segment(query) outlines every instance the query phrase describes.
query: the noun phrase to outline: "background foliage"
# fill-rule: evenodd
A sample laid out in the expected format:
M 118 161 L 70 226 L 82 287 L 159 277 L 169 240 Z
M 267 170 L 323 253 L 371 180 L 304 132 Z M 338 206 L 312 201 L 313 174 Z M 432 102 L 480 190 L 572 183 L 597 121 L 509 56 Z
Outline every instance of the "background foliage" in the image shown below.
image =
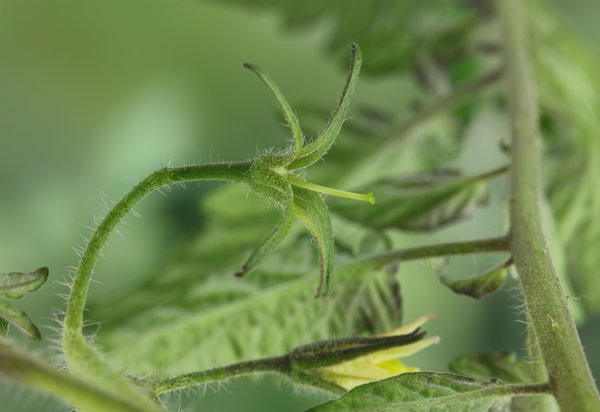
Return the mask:
M 323 123 L 344 79 L 339 62 L 347 62 L 347 42 L 357 40 L 362 46 L 366 64 L 353 106 L 353 118 L 322 169 L 311 173 L 311 179 L 336 186 L 427 170 L 433 166 L 463 169 L 469 176 L 505 163 L 499 143 L 507 136 L 503 107 L 493 93 L 407 133 L 403 121 L 439 97 L 493 67 L 494 55 L 481 52 L 465 59 L 464 50 L 474 51 L 470 39 L 488 34 L 452 30 L 485 17 L 485 8 L 475 12 L 453 6 L 379 1 L 318 2 L 155 2 L 150 4 L 110 1 L 93 4 L 66 0 L 59 3 L 0 1 L 0 91 L 0 145 L 0 270 L 28 270 L 48 264 L 52 280 L 34 297 L 24 297 L 21 305 L 37 322 L 46 338 L 54 335 L 49 309 L 64 305 L 55 295 L 66 291 L 58 282 L 77 258 L 67 245 L 77 245 L 93 223 L 89 210 L 98 216 L 135 181 L 162 164 L 244 159 L 269 146 L 283 144 L 288 138 L 269 96 L 258 82 L 239 68 L 244 61 L 256 62 L 268 70 L 292 102 L 303 103 L 299 115 L 307 130 L 317 130 Z M 216 184 L 172 190 L 167 201 L 154 195 L 139 210 L 144 219 L 131 218 L 122 230 L 126 240 L 114 236 L 97 271 L 101 285 L 93 285 L 91 319 L 106 323 L 89 325 L 118 360 L 139 372 L 213 365 L 247 357 L 277 354 L 294 343 L 322 338 L 325 330 L 341 334 L 357 325 L 346 325 L 341 311 L 349 302 L 317 302 L 308 313 L 289 298 L 312 299 L 315 278 L 301 276 L 317 264 L 309 240 L 299 231 L 265 267 L 282 264 L 284 277 L 262 270 L 241 284 L 230 276 L 244 259 L 240 253 L 266 234 L 277 213 L 239 187 L 216 191 Z M 553 67 L 539 72 L 549 149 L 548 168 L 549 208 L 560 221 L 556 226 L 557 251 L 565 244 L 563 272 L 574 277 L 577 290 L 599 290 L 590 274 L 598 261 L 580 245 L 593 243 L 599 235 L 590 218 L 599 207 L 593 188 L 597 180 L 599 148 L 595 124 L 599 108 L 597 86 L 583 81 L 599 63 L 589 53 L 600 34 L 590 18 L 594 4 L 565 1 L 561 9 L 579 35 L 587 36 L 591 47 L 582 46 L 562 31 L 553 35 L 551 19 L 539 9 L 539 44 L 552 44 L 551 52 L 536 54 L 541 67 Z M 419 263 L 403 266 L 399 274 L 406 313 L 393 310 L 397 301 L 387 273 L 380 273 L 380 288 L 349 281 L 342 286 L 353 297 L 366 316 L 377 313 L 384 323 L 358 325 L 363 330 L 384 330 L 396 316 L 411 319 L 430 311 L 439 317 L 430 332 L 442 336 L 442 345 L 411 358 L 410 362 L 426 370 L 443 370 L 458 354 L 523 347 L 522 334 L 513 322 L 520 300 L 511 286 L 479 303 L 450 293 L 434 276 L 439 265 Z M 391 242 L 402 245 L 497 234 L 503 229 L 500 208 L 503 179 L 490 182 L 488 206 L 476 210 L 474 218 L 430 235 L 393 232 L 382 238 L 375 232 L 362 240 L 354 235 L 365 222 L 346 222 L 342 211 L 333 223 L 339 239 L 338 263 Z M 295 396 L 289 388 L 265 379 L 227 385 L 236 395 L 183 396 L 181 403 L 190 406 L 200 401 L 206 410 L 247 409 L 283 408 L 284 403 L 300 408 L 316 403 L 314 393 Z M 445 272 L 465 275 L 486 269 L 501 261 L 500 257 L 453 259 Z M 580 324 L 585 348 L 600 344 L 599 316 L 590 314 Z M 14 410 L 34 410 L 48 400 L 23 400 L 3 381 L 1 398 L 15 401 Z M 580 302 L 589 310 L 597 309 L 600 299 L 592 292 Z M 183 339 L 196 350 L 183 356 L 171 349 Z M 47 343 L 22 343 L 39 352 L 53 352 Z M 600 374 L 600 358 L 587 351 L 596 377 Z M 151 365 L 143 362 L 158 346 L 161 350 Z M 317 323 L 324 312 L 334 314 L 324 326 Z M 278 299 L 260 297 L 266 285 Z M 406 134 L 404 141 L 391 144 L 391 136 Z M 306 335 L 280 332 L 306 328 Z M 257 401 L 256 387 L 268 398 Z M 423 56 L 417 52 L 425 47 L 433 53 Z M 250 347 L 237 339 L 255 339 Z M 401 153 L 400 158 L 387 158 L 386 153 Z M 450 67 L 450 78 L 439 75 Z M 185 333 L 193 323 L 195 334 Z M 457 46 L 449 49 L 440 39 Z M 404 29 L 406 38 L 395 35 Z

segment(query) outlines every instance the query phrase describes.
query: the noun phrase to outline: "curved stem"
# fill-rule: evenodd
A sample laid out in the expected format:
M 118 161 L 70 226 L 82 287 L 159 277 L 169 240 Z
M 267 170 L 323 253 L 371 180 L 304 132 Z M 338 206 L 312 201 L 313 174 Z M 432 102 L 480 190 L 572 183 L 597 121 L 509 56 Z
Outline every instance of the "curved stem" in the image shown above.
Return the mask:
M 95 412 L 145 412 L 144 407 L 128 400 L 118 398 L 72 376 L 71 376 L 18 351 L 3 342 L 0 342 L 0 373 L 10 379 L 22 383 L 42 392 L 49 394 L 77 406 L 83 410 Z
M 401 261 L 424 259 L 434 257 L 491 252 L 498 252 L 509 251 L 509 244 L 508 237 L 504 236 L 495 238 L 476 240 L 454 242 L 422 246 L 396 250 L 379 254 L 365 258 L 365 261 L 373 263 L 377 266 L 383 266 Z
M 164 168 L 156 171 L 140 182 L 116 204 L 93 233 L 81 258 L 73 282 L 72 288 L 67 303 L 65 322 L 65 330 L 72 333 L 81 331 L 83 323 L 83 314 L 92 273 L 99 255 L 110 235 L 119 222 L 133 209 L 135 205 L 152 192 L 158 188 L 180 182 L 204 180 L 222 180 L 238 182 L 246 180 L 245 176 L 252 162 L 242 162 L 240 163 L 226 163 L 191 166 L 176 168 Z
M 512 155 L 510 212 L 511 228 L 511 248 L 516 268 L 520 277 L 525 304 L 547 369 L 553 393 L 562 411 L 585 411 L 600 410 L 600 398 L 584 354 L 573 319 L 568 310 L 567 299 L 553 265 L 542 230 L 539 203 L 541 187 L 540 174 L 540 135 L 536 97 L 526 43 L 527 35 L 522 0 L 497 0 L 497 5 L 501 22 L 508 66 L 507 75 L 513 133 L 511 148 Z
M 123 379 L 121 375 L 112 369 L 102 355 L 92 347 L 83 334 L 83 315 L 93 270 L 97 260 L 110 235 L 121 220 L 146 196 L 158 188 L 180 182 L 204 180 L 246 181 L 251 162 L 241 162 L 239 163 L 224 163 L 160 169 L 140 182 L 113 207 L 93 233 L 81 258 L 75 275 L 67 302 L 66 314 L 63 327 L 63 351 L 67 362 L 74 372 L 83 375 L 92 380 L 103 384 L 105 389 L 112 393 L 127 396 L 146 406 L 146 410 L 157 410 L 157 405 L 151 402 L 141 390 Z

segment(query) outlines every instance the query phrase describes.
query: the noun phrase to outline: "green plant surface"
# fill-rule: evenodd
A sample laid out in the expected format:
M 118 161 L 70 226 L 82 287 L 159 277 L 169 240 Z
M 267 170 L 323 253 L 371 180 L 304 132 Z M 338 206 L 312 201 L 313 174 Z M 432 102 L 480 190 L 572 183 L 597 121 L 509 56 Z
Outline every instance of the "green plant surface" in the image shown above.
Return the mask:
M 600 408 L 593 348 L 598 292 L 593 274 L 599 260 L 594 248 L 598 240 L 596 179 L 598 90 L 593 80 L 600 61 L 575 24 L 546 1 L 499 0 L 398 3 L 393 1 L 244 1 L 138 5 L 131 1 L 84 5 L 69 1 L 49 7 L 34 0 L 31 4 L 0 4 L 0 44 L 6 57 L 0 65 L 0 82 L 5 98 L 0 104 L 0 132 L 8 136 L 0 151 L 0 232 L 9 234 L 0 240 L 0 391 L 9 411 L 86 409 L 96 411 L 239 410 L 471 410 L 592 411 Z M 74 246 L 79 262 L 66 277 L 60 268 L 74 261 L 58 250 L 74 241 L 72 236 L 55 237 L 58 231 L 82 236 L 83 246 Z M 94 211 L 93 223 L 75 229 L 69 221 L 84 221 L 73 198 Z M 103 209 L 88 199 L 107 181 L 114 181 L 102 196 Z M 13 389 L 51 396 L 46 404 L 38 395 L 21 402 Z M 54 270 L 21 271 L 36 261 Z M 344 79 L 331 62 L 349 65 Z M 134 173 L 136 177 L 119 182 L 115 174 Z M 244 77 L 240 64 L 259 79 Z M 58 177 L 73 188 L 59 190 Z M 35 145 L 28 135 L 45 136 Z M 144 226 L 130 217 L 144 215 Z
M 428 411 L 432 410 L 449 411 L 457 410 L 470 411 L 493 410 L 506 410 L 509 405 L 511 396 L 544 393 L 548 391 L 547 386 L 503 385 L 496 382 L 479 382 L 469 378 L 451 374 L 411 373 L 358 387 L 343 396 L 338 400 L 329 402 L 311 409 L 313 411 L 388 411 L 402 409 L 418 411 Z

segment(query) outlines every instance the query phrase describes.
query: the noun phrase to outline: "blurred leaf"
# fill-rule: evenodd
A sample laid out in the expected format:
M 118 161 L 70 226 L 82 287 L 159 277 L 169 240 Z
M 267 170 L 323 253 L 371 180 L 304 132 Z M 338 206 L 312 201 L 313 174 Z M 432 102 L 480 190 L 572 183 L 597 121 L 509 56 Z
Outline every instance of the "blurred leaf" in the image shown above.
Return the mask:
M 476 20 L 486 13 L 489 8 L 488 1 L 473 2 L 425 0 L 417 2 L 399 2 L 392 0 L 374 0 L 370 1 L 356 0 L 336 1 L 302 0 L 273 1 L 269 0 L 230 0 L 218 2 L 236 4 L 249 8 L 275 10 L 282 14 L 286 27 L 293 29 L 301 28 L 327 21 L 330 25 L 331 29 L 328 35 L 330 51 L 339 56 L 344 56 L 344 50 L 350 42 L 358 42 L 367 58 L 364 65 L 365 74 L 382 74 L 405 71 L 411 67 L 417 55 L 427 51 L 435 55 L 441 61 L 448 61 L 459 56 L 468 43 L 468 37 L 475 27 Z
M 373 138 L 385 131 L 391 126 L 395 120 L 394 116 L 390 113 L 380 108 L 364 105 L 360 105 L 353 110 L 353 115 L 344 122 L 343 132 L 363 138 Z M 295 104 L 296 111 L 303 121 L 303 126 L 307 134 L 311 136 L 316 136 L 326 123 L 331 115 L 330 108 L 323 106 L 304 102 Z M 339 142 L 347 139 L 339 139 Z
M 508 267 L 512 262 L 512 258 L 474 277 L 466 279 L 452 279 L 446 276 L 441 276 L 440 281 L 451 289 L 456 293 L 466 295 L 476 299 L 480 299 L 500 289 L 506 281 L 508 276 Z
M 548 167 L 547 192 L 557 226 L 558 237 L 566 250 L 567 268 L 579 294 L 585 296 L 582 301 L 590 310 L 600 311 L 600 278 L 596 274 L 600 261 L 595 245 L 600 244 L 600 222 L 597 217 L 600 206 L 600 191 L 596 190 L 600 178 L 600 124 L 598 120 L 600 113 L 600 84 L 597 80 L 597 75 L 600 71 L 600 60 L 592 47 L 587 46 L 573 31 L 558 12 L 552 9 L 544 2 L 530 2 L 532 51 L 539 98 L 543 112 L 542 124 L 547 154 L 543 157 Z
M 379 411 L 383 410 L 430 411 L 500 411 L 507 410 L 510 403 L 510 395 L 497 395 L 484 390 L 494 386 L 499 386 L 499 382 L 479 382 L 466 377 L 445 373 L 438 373 L 424 372 L 422 373 L 409 373 L 377 382 L 360 386 L 350 391 L 339 399 L 328 402 L 311 409 L 311 411 Z
M 26 313 L 5 302 L 0 302 L 0 318 L 4 319 L 18 328 L 30 338 L 34 340 L 41 340 L 41 334 L 39 330 L 33 323 Z
M 469 215 L 475 207 L 486 202 L 488 198 L 487 188 L 483 179 L 470 177 L 463 177 L 454 172 L 444 172 L 435 174 L 424 174 L 402 179 L 387 178 L 368 186 L 368 190 L 374 191 L 377 201 L 375 205 L 350 204 L 338 202 L 334 203 L 331 208 L 333 212 L 347 219 L 369 227 L 381 229 L 394 228 L 410 231 L 422 231 L 435 230 L 460 220 Z
M 493 378 L 497 378 L 507 383 L 528 383 L 532 382 L 533 378 L 532 364 L 524 360 L 517 357 L 516 353 L 512 352 L 499 352 L 495 353 L 482 353 L 459 356 L 450 363 L 449 368 L 452 372 L 463 375 L 479 380 L 487 380 Z
M 247 194 L 247 188 L 240 186 L 218 189 L 206 199 L 207 226 L 199 238 L 179 253 L 165 269 L 141 287 L 96 309 L 92 317 L 104 322 L 99 338 L 101 344 L 111 352 L 111 359 L 137 373 L 178 373 L 260 357 L 276 356 L 304 343 L 331 338 L 384 332 L 397 326 L 399 315 L 397 288 L 390 287 L 390 277 L 386 271 L 375 271 L 369 264 L 354 264 L 338 267 L 332 293 L 325 299 L 314 299 L 314 275 L 319 269 L 319 264 L 310 250 L 310 244 L 292 233 L 276 254 L 272 255 L 248 278 L 233 278 L 237 259 L 232 258 L 255 246 L 272 227 L 275 213 L 267 213 L 265 202 Z
M 14 272 L 6 273 L 0 273 L 0 294 L 12 299 L 17 299 L 23 297 L 26 293 L 35 291 L 41 287 L 47 280 L 49 273 L 48 268 L 45 267 L 29 273 Z

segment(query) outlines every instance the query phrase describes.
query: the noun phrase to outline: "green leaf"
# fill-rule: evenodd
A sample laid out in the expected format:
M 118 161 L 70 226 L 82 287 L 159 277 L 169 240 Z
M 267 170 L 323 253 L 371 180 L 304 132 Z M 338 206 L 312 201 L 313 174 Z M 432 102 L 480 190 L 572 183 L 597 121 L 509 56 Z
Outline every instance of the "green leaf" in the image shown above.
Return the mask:
M 333 272 L 334 258 L 334 241 L 330 215 L 327 206 L 322 198 L 318 193 L 298 187 L 294 187 L 294 213 L 310 231 L 316 241 L 319 252 L 320 262 L 320 278 L 317 290 L 317 297 L 323 290 L 323 294 L 327 294 L 330 284 L 330 279 Z
M 497 378 L 507 383 L 530 383 L 533 379 L 533 365 L 525 360 L 518 358 L 517 354 L 513 352 L 497 352 L 495 353 L 483 353 L 464 355 L 460 356 L 452 361 L 449 366 L 450 371 L 458 374 L 465 375 L 478 380 L 484 380 L 493 378 Z
M 156 373 L 161 374 L 182 373 L 259 357 L 275 356 L 288 351 L 299 343 L 363 333 L 368 330 L 389 330 L 396 315 L 392 291 L 388 291 L 387 275 L 364 266 L 341 267 L 337 273 L 335 294 L 330 294 L 327 299 L 314 299 L 314 272 L 299 274 L 256 271 L 253 276 L 236 280 L 223 274 L 186 286 L 190 290 L 174 297 L 161 308 L 155 307 L 118 320 L 118 324 L 109 329 L 103 329 L 100 337 L 102 345 L 110 351 L 112 360 L 138 373 Z M 153 295 L 152 291 L 135 291 L 145 297 Z
M 14 307 L 6 302 L 0 302 L 0 317 L 4 319 L 18 328 L 30 338 L 37 341 L 41 339 L 41 334 L 39 330 L 33 323 L 26 313 Z
M 381 411 L 386 410 L 424 411 L 498 411 L 507 410 L 510 403 L 510 395 L 499 395 L 488 389 L 501 386 L 498 382 L 479 382 L 463 376 L 445 373 L 410 373 L 357 387 L 341 397 L 340 399 L 331 401 L 311 409 L 316 412 L 331 411 Z
M 374 270 L 372 266 L 364 264 L 339 265 L 336 271 L 335 287 L 326 299 L 314 299 L 315 275 L 319 269 L 319 263 L 303 230 L 292 230 L 277 252 L 271 255 L 249 277 L 235 278 L 232 274 L 238 267 L 237 259 L 231 259 L 255 248 L 277 221 L 278 211 L 267 209 L 265 201 L 248 193 L 248 188 L 239 185 L 224 187 L 215 191 L 204 202 L 204 214 L 209 217 L 201 235 L 175 254 L 170 262 L 143 285 L 134 290 L 128 290 L 92 310 L 90 318 L 104 322 L 99 334 L 100 344 L 109 351 L 115 363 L 137 373 L 177 374 L 257 358 L 282 355 L 300 344 L 339 337 L 381 333 L 399 326 L 400 310 L 395 280 L 385 271 Z
M 16 299 L 20 298 L 29 292 L 33 292 L 40 288 L 47 280 L 49 273 L 48 268 L 44 267 L 32 272 L 28 273 L 15 272 L 5 273 L 0 273 L 0 294 L 12 299 Z
M 456 293 L 466 295 L 476 299 L 480 299 L 500 289 L 504 284 L 508 277 L 508 268 L 512 263 L 512 259 L 510 259 L 474 277 L 466 279 L 452 279 L 446 276 L 441 276 L 440 281 L 451 289 Z
M 352 56 L 351 64 L 345 86 L 339 99 L 337 108 L 333 113 L 326 128 L 322 131 L 318 137 L 304 147 L 299 154 L 288 166 L 289 170 L 299 169 L 307 167 L 315 163 L 327 153 L 334 143 L 346 119 L 349 109 L 352 96 L 354 92 L 360 71 L 362 60 L 361 52 L 359 47 L 355 43 L 351 44 Z
M 255 65 L 245 63 L 244 67 L 255 73 L 269 89 L 276 98 L 281 108 L 285 118 L 292 132 L 293 139 L 296 155 L 300 152 L 304 144 L 304 136 L 297 117 L 283 94 L 277 86 L 267 74 L 263 72 L 261 68 Z
M 438 229 L 465 218 L 477 206 L 487 202 L 488 196 L 487 187 L 485 181 L 477 177 L 463 177 L 452 171 L 443 173 L 418 175 L 402 179 L 386 178 L 368 186 L 375 194 L 377 201 L 376 205 L 366 207 L 361 204 L 346 204 L 339 202 L 334 203 L 331 208 L 332 212 L 341 216 L 348 220 L 370 227 L 379 229 L 394 228 L 410 231 L 425 231 Z

